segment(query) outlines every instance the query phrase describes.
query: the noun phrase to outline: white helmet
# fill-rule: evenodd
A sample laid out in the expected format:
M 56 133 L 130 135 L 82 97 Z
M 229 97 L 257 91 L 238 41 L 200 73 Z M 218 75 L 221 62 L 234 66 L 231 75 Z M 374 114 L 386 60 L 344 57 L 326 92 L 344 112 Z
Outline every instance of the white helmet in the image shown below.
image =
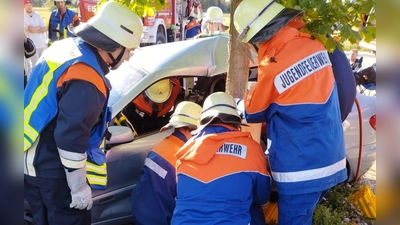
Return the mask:
M 264 42 L 268 40 L 277 32 L 291 20 L 296 17 L 302 14 L 304 12 L 298 10 L 287 8 L 273 0 L 265 0 L 261 1 L 249 0 L 243 0 L 236 9 L 234 13 L 234 25 L 239 34 L 238 39 L 243 42 L 248 42 L 257 43 Z M 263 29 L 267 29 L 268 32 L 263 32 L 262 37 L 257 38 L 257 41 L 252 38 L 260 33 Z
M 143 30 L 142 20 L 137 14 L 132 11 L 126 6 L 116 2 L 112 1 L 107 1 L 100 6 L 95 16 L 89 19 L 87 23 L 104 34 L 111 39 L 120 44 L 120 45 L 129 49 L 138 47 L 139 46 Z
M 137 48 L 140 44 L 143 28 L 142 19 L 135 13 L 126 6 L 113 1 L 108 1 L 102 4 L 101 4 L 95 16 L 88 20 L 88 22 L 77 27 L 72 31 L 78 36 L 90 44 L 107 52 L 114 52 L 120 45 L 128 49 Z
M 170 119 L 168 124 L 164 126 L 161 130 L 162 131 L 173 128 L 188 127 L 192 130 L 196 129 L 199 121 L 202 109 L 203 108 L 199 105 L 195 103 L 188 101 L 182 101 L 177 105 L 175 110 Z
M 229 124 L 233 124 L 245 126 L 249 126 L 240 122 L 243 121 L 242 120 L 239 114 L 235 100 L 232 96 L 224 92 L 215 92 L 206 98 L 203 104 L 203 110 L 200 119 L 200 125 L 197 130 L 193 131 L 192 134 L 195 134 L 199 132 L 216 118 L 220 119 L 222 123 Z
M 220 8 L 215 6 L 212 6 L 208 8 L 206 12 L 206 17 L 207 21 L 212 22 L 223 22 L 223 12 Z

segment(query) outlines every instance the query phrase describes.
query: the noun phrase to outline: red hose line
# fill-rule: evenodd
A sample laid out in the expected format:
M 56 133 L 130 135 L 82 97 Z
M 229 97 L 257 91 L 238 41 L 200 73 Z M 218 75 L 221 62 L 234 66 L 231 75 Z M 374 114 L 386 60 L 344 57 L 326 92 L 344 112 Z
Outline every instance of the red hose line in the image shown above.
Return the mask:
M 362 130 L 363 125 L 362 120 L 362 116 L 361 107 L 359 102 L 357 98 L 355 98 L 355 102 L 356 104 L 359 117 L 359 132 L 360 136 L 359 143 L 359 151 L 358 162 L 357 167 L 356 174 L 354 182 L 356 182 L 358 181 L 361 164 L 363 148 L 363 128 Z

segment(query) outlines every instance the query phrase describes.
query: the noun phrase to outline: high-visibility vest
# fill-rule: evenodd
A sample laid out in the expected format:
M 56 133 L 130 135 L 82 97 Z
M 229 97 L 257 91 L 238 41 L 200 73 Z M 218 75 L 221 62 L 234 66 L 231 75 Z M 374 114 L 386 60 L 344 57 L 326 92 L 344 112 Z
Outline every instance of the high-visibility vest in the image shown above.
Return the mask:
M 106 85 L 109 86 L 101 68 L 97 61 L 95 52 L 82 40 L 78 38 L 69 38 L 54 43 L 49 49 L 44 52 L 35 69 L 32 74 L 36 78 L 29 80 L 30 84 L 26 88 L 24 94 L 24 151 L 28 151 L 31 148 L 36 148 L 35 144 L 41 132 L 58 113 L 57 88 L 57 82 L 65 71 L 74 64 L 79 63 L 83 63 L 93 68 L 103 79 Z M 104 150 L 105 136 L 108 124 L 111 120 L 111 109 L 107 106 L 109 94 L 109 90 L 107 90 L 106 100 L 98 123 L 92 128 L 87 153 L 88 157 L 86 166 L 87 170 L 87 178 L 92 188 L 97 189 L 105 189 L 107 185 L 106 159 Z

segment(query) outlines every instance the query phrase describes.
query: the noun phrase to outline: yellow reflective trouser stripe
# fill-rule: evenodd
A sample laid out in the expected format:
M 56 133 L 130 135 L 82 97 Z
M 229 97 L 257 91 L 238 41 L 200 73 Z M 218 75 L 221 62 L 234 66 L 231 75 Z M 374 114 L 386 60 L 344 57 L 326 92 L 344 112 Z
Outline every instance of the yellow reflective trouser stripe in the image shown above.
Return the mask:
M 103 175 L 107 174 L 106 165 L 106 163 L 103 163 L 105 164 L 99 166 L 99 165 L 94 164 L 87 161 L 86 164 L 86 169 L 88 172 L 92 172 L 97 174 L 101 174 Z
M 87 174 L 86 176 L 88 180 L 89 183 L 93 185 L 101 185 L 103 186 L 107 184 L 107 177 L 105 176 L 98 176 L 90 174 Z
M 88 180 L 89 184 L 94 185 L 99 185 L 103 186 L 107 185 L 107 174 L 106 163 L 103 163 L 105 164 L 99 166 L 99 165 L 94 164 L 87 161 L 86 164 L 86 171 L 92 173 L 87 173 L 86 176 Z
M 25 134 L 30 138 L 32 142 L 34 142 L 38 136 L 38 132 L 29 125 L 30 119 L 32 115 L 32 114 L 36 109 L 38 105 L 48 93 L 48 88 L 54 76 L 53 75 L 54 70 L 58 67 L 58 65 L 51 62 L 47 61 L 47 63 L 49 67 L 49 71 L 44 75 L 42 83 L 41 83 L 35 91 L 29 103 L 24 110 L 24 134 Z M 24 151 L 25 151 L 31 146 L 25 146 L 25 143 L 24 145 Z
M 100 166 L 93 164 L 89 162 L 87 162 L 86 165 L 86 170 L 90 172 L 97 173 L 95 174 L 100 174 L 104 175 L 107 174 L 106 165 L 106 163 L 104 163 L 104 164 Z

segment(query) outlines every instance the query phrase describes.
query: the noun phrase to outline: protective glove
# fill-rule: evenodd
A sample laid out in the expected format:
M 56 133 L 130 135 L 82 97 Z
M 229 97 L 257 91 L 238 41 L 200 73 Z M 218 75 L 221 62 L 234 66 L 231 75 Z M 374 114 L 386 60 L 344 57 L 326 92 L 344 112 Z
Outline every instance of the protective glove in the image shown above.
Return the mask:
M 91 209 L 93 204 L 92 197 L 92 192 L 90 187 L 87 183 L 86 178 L 86 168 L 84 167 L 70 172 L 66 169 L 66 173 L 68 185 L 71 191 L 71 195 L 72 201 L 70 205 L 70 208 L 75 208 L 81 210 L 85 209 L 89 210 Z

